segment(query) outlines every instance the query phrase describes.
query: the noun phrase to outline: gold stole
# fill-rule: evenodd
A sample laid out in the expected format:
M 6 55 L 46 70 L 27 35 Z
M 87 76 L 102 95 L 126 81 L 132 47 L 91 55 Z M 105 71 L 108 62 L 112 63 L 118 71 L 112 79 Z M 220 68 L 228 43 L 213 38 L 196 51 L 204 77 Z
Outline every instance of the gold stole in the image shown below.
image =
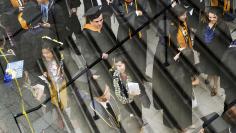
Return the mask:
M 177 43 L 178 43 L 180 48 L 184 48 L 188 47 L 192 48 L 192 44 L 190 36 L 188 32 L 188 30 L 186 22 L 184 22 L 184 27 L 179 24 L 178 28 L 177 37 Z
M 128 5 L 126 1 L 125 3 L 125 7 L 127 15 L 129 13 L 128 10 Z M 135 10 L 137 11 L 138 9 L 137 0 L 135 0 L 135 4 L 134 2 L 135 6 Z M 132 33 L 130 27 L 129 29 L 129 34 L 130 40 L 132 37 Z M 142 37 L 142 33 L 140 32 L 138 32 L 139 39 L 140 38 Z

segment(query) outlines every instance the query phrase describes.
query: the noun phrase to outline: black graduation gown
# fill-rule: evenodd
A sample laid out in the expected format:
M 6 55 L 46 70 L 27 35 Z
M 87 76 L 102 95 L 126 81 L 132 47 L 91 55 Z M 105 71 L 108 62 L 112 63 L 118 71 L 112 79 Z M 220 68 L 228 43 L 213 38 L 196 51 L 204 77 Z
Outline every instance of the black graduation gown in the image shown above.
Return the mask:
M 177 62 L 169 61 L 170 65 L 166 67 L 163 66 L 164 70 L 165 70 L 169 73 L 162 73 L 164 72 L 160 66 L 158 66 L 156 61 L 154 62 L 153 75 L 153 90 L 163 103 L 166 107 L 167 109 L 168 110 L 164 110 L 164 114 L 168 111 L 173 117 L 178 124 L 179 124 L 181 128 L 185 128 L 191 125 L 192 119 L 192 115 L 191 104 L 186 104 L 186 99 L 184 100 L 181 98 L 183 94 L 184 93 L 180 94 L 176 90 L 179 88 L 172 86 L 171 82 L 173 83 L 174 82 L 168 80 L 169 79 L 165 76 L 167 75 L 171 76 L 180 86 L 182 91 L 187 94 L 190 99 L 192 95 L 191 75 L 192 76 L 189 72 L 183 68 L 182 64 Z M 165 48 L 159 48 L 165 46 L 159 46 L 155 55 L 155 57 L 160 58 L 158 52 L 163 52 L 165 51 L 160 50 Z M 164 119 L 164 124 L 169 125 L 166 123 L 166 119 Z M 170 59 L 168 60 L 174 60 L 169 58 L 173 58 L 173 56 L 172 56 L 168 58 Z M 178 127 L 175 124 L 174 127 Z M 163 64 L 165 62 L 162 62 L 162 66 Z M 167 55 L 170 56 L 171 54 Z
M 215 34 L 213 39 L 211 43 L 207 44 L 204 44 L 204 33 L 208 24 L 201 24 L 199 29 L 195 37 L 194 44 L 194 49 L 200 53 L 200 62 L 197 66 L 200 72 L 208 74 L 215 74 L 219 75 L 219 71 L 220 72 L 218 65 L 220 64 L 214 62 L 215 58 L 219 60 L 220 60 L 226 50 L 230 44 L 232 40 L 228 25 L 222 21 L 219 21 L 214 31 Z M 210 56 L 207 54 L 211 53 L 214 54 Z
M 168 41 L 166 42 L 161 39 L 157 46 L 154 60 L 153 69 L 153 82 L 152 80 L 153 91 L 158 97 L 161 102 L 160 105 L 162 104 L 165 106 L 164 111 L 164 116 L 165 116 L 169 113 L 173 116 L 174 127 L 178 128 L 177 124 L 183 129 L 191 125 L 192 121 L 192 111 L 191 104 L 192 90 L 191 77 L 193 74 L 191 70 L 183 64 L 182 58 L 180 58 L 180 61 L 174 61 L 174 56 L 179 52 L 175 50 L 177 49 L 176 38 L 176 33 L 177 35 L 176 28 L 173 24 L 170 29 L 171 36 L 173 41 L 167 49 L 167 61 L 169 65 L 166 67 L 165 47 L 168 43 Z M 164 124 L 170 126 L 167 121 L 166 117 L 164 117 Z M 159 37 L 164 39 L 164 36 Z M 169 38 L 165 37 L 167 40 Z M 154 101 L 159 99 L 154 99 Z
M 116 41 L 114 37 L 110 34 L 108 27 L 106 27 L 104 26 L 101 31 L 101 32 L 94 31 L 89 29 L 83 29 L 83 34 L 79 35 L 78 40 L 79 40 L 78 47 L 80 47 L 82 56 L 83 56 L 88 66 L 94 62 L 98 59 L 101 58 L 102 54 L 106 52 L 112 48 L 116 45 Z M 114 53 L 110 54 L 108 60 L 103 60 L 97 64 L 91 69 L 94 70 L 95 70 L 95 74 L 98 74 L 105 79 L 106 79 L 107 83 L 111 86 L 112 81 L 111 83 L 112 78 L 110 76 L 110 72 L 109 74 L 108 70 L 112 64 L 111 63 L 113 62 L 109 61 L 113 58 L 113 57 Z
M 121 2 L 114 3 L 117 5 L 114 5 L 116 12 L 116 17 L 119 23 L 117 38 L 119 42 L 123 41 L 125 38 L 129 38 L 129 28 L 132 33 L 132 30 L 130 27 L 132 27 L 134 31 L 135 30 L 148 21 L 146 17 L 144 15 L 140 16 L 137 16 L 135 11 L 136 11 L 134 2 L 132 5 L 128 5 L 128 14 L 127 14 L 124 1 L 119 1 Z M 148 25 L 141 30 L 142 37 L 140 39 L 138 35 L 134 36 L 128 40 L 122 45 L 121 50 L 126 56 L 130 58 L 129 62 L 133 61 L 133 66 L 136 66 L 138 71 L 140 71 L 142 75 L 145 75 L 146 68 L 146 64 L 147 44 L 147 32 L 146 32 Z M 147 7 L 144 7 L 145 3 L 142 8 L 138 8 L 140 11 L 143 7 L 144 11 Z

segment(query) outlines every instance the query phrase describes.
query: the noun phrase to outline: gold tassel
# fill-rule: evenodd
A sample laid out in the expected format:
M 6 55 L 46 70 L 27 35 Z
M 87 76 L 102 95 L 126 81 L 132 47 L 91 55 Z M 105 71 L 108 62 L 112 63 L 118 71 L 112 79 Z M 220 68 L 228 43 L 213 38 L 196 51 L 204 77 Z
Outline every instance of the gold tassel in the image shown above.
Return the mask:
M 142 34 L 143 33 L 139 32 L 138 33 L 139 38 L 142 38 Z

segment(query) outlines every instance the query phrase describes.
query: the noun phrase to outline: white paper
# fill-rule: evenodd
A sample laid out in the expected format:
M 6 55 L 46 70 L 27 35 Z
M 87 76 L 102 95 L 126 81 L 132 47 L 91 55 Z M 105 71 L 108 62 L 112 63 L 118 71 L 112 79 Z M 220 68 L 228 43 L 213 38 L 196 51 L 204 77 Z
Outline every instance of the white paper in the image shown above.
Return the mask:
M 40 84 L 36 84 L 38 85 L 32 86 L 33 90 L 32 89 L 33 93 L 33 94 L 38 101 L 41 101 L 41 97 L 42 98 L 44 94 L 44 90 L 45 86 Z
M 7 64 L 7 69 L 6 67 L 7 70 L 10 69 L 14 71 L 15 72 L 16 72 L 14 76 L 14 78 L 21 78 L 23 75 L 23 67 L 24 61 L 22 60 L 14 62 L 12 62 Z
M 140 94 L 140 90 L 139 85 L 138 83 L 130 82 L 128 83 L 128 87 L 129 91 L 128 89 L 129 94 L 134 94 L 139 95 Z

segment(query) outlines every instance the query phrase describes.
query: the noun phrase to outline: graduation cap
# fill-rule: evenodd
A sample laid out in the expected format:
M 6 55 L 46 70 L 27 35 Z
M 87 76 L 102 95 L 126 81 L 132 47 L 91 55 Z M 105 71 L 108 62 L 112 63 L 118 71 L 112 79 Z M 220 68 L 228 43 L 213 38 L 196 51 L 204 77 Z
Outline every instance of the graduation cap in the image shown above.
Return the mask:
M 91 20 L 98 18 L 101 14 L 101 6 L 96 6 L 94 7 L 93 7 L 87 10 L 85 14 L 84 13 L 84 17 L 86 17 L 89 21 L 93 21 Z
M 64 43 L 60 42 L 59 41 L 48 36 L 43 36 L 42 39 L 42 49 L 52 49 L 58 46 L 62 46 L 63 44 Z
M 34 2 L 27 2 L 27 3 L 24 8 L 22 14 L 23 12 L 22 18 L 28 23 L 26 24 L 31 24 L 33 21 L 34 20 L 40 16 L 41 12 L 40 7 Z
M 183 5 L 179 4 L 177 4 L 177 5 L 172 8 L 174 9 L 172 9 L 174 14 L 178 17 L 184 14 L 187 10 Z

